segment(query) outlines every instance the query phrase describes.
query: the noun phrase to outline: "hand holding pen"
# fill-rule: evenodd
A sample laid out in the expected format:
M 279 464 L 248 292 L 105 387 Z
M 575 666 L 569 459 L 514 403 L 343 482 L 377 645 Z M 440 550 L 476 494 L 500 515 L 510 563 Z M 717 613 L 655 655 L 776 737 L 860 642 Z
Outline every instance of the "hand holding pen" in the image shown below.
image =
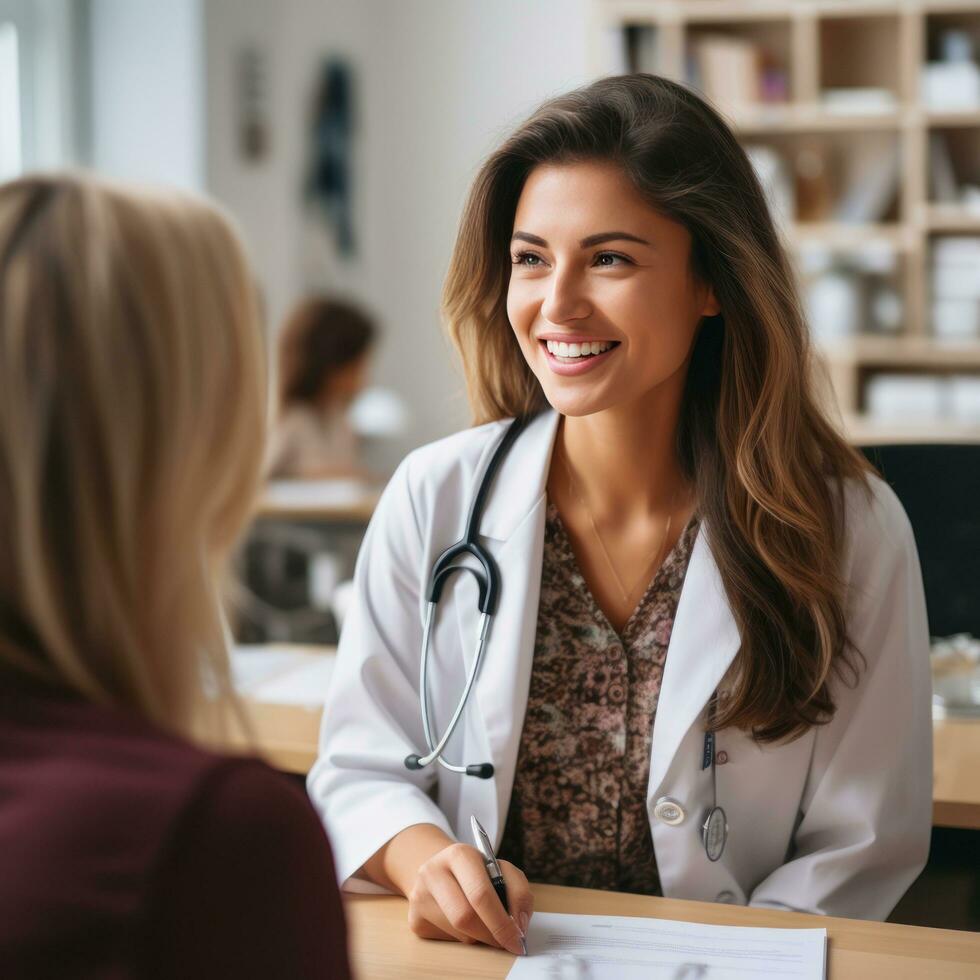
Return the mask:
M 510 914 L 505 880 L 493 852 L 491 843 L 486 832 L 475 816 L 471 815 L 471 827 L 477 847 L 481 854 L 492 885 L 506 913 Z M 520 941 L 523 955 L 527 956 L 526 937 L 526 923 L 523 927 L 515 921 L 520 932 Z
M 509 915 L 491 882 L 482 852 L 470 844 L 447 841 L 418 866 L 408 887 L 403 889 L 409 901 L 408 925 L 415 934 L 426 939 L 453 939 L 465 943 L 479 942 L 503 948 L 516 955 L 523 954 L 522 933 L 526 932 L 534 902 L 527 880 L 519 868 L 501 859 L 496 864 L 504 880 Z M 437 828 L 421 825 L 413 829 L 419 834 L 428 829 L 433 837 L 444 836 Z

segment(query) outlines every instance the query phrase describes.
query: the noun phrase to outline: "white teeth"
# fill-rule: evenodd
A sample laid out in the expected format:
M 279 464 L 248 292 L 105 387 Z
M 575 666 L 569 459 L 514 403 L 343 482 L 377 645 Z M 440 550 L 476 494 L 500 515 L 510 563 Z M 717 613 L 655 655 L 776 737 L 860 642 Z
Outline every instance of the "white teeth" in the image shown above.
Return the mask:
M 602 353 L 614 346 L 612 342 L 595 342 L 569 343 L 547 340 L 546 345 L 549 352 L 556 356 L 569 359 Z

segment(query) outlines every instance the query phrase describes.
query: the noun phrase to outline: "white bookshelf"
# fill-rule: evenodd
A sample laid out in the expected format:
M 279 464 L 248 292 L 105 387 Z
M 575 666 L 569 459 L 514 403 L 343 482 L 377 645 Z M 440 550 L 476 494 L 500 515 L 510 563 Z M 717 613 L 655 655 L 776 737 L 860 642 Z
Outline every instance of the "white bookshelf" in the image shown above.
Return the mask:
M 692 53 L 705 38 L 744 38 L 764 52 L 776 83 L 777 99 L 719 106 L 745 145 L 762 145 L 793 159 L 805 150 L 824 160 L 843 160 L 863 146 L 869 154 L 878 146 L 898 157 L 898 178 L 886 212 L 868 221 L 838 220 L 833 214 L 784 222 L 783 241 L 797 258 L 816 248 L 844 257 L 859 257 L 871 249 L 885 249 L 894 255 L 893 285 L 902 309 L 899 326 L 875 335 L 863 321 L 856 336 L 822 342 L 839 411 L 854 441 L 980 441 L 980 419 L 943 418 L 927 421 L 880 421 L 866 413 L 867 384 L 878 374 L 963 376 L 980 380 L 980 322 L 974 337 L 950 342 L 936 335 L 932 313 L 933 246 L 951 236 L 980 236 L 980 206 L 937 201 L 930 157 L 930 138 L 937 133 L 957 178 L 980 186 L 980 107 L 937 109 L 924 105 L 921 96 L 925 66 L 941 32 L 956 28 L 973 38 L 975 56 L 980 59 L 980 3 L 959 0 L 593 0 L 593 70 L 598 75 L 624 70 L 653 71 L 694 85 Z M 872 112 L 828 109 L 829 91 L 875 88 L 881 99 Z M 642 56 L 643 64 L 628 64 L 626 38 L 631 39 L 630 54 Z M 613 50 L 621 63 L 610 63 Z

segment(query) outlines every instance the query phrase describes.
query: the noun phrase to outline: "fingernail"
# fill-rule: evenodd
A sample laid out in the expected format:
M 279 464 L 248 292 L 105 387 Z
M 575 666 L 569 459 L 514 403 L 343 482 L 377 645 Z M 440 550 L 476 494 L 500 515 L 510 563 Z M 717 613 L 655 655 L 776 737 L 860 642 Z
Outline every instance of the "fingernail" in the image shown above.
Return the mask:
M 508 950 L 516 955 L 526 955 L 526 947 L 523 932 L 520 928 L 518 920 L 513 916 L 511 916 L 513 922 L 518 930 L 518 937 L 515 943 L 508 946 Z
M 520 932 L 521 955 L 527 956 L 527 950 L 526 935 L 529 918 L 527 911 L 522 911 L 517 915 L 516 923 Z

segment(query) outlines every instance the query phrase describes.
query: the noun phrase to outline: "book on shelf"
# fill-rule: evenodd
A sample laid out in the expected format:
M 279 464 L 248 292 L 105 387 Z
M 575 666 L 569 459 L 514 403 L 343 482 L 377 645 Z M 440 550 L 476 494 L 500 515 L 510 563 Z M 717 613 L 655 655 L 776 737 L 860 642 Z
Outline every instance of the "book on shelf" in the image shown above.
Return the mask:
M 762 52 L 758 46 L 744 39 L 723 34 L 711 34 L 696 38 L 691 47 L 691 62 L 693 81 L 710 100 L 722 110 L 730 111 L 758 104 L 762 99 L 761 77 L 764 60 Z
M 900 173 L 900 156 L 898 147 L 892 140 L 870 142 L 855 141 L 847 156 L 844 190 L 834 208 L 834 220 L 846 223 L 870 223 L 882 221 L 888 212 L 898 192 Z
M 821 104 L 828 112 L 845 115 L 872 115 L 893 112 L 899 107 L 894 93 L 885 88 L 867 87 L 842 87 L 826 89 L 821 93 Z
M 959 191 L 954 169 L 945 137 L 938 133 L 931 133 L 929 139 L 929 173 L 932 193 L 934 200 L 938 203 L 956 203 L 959 197 Z

